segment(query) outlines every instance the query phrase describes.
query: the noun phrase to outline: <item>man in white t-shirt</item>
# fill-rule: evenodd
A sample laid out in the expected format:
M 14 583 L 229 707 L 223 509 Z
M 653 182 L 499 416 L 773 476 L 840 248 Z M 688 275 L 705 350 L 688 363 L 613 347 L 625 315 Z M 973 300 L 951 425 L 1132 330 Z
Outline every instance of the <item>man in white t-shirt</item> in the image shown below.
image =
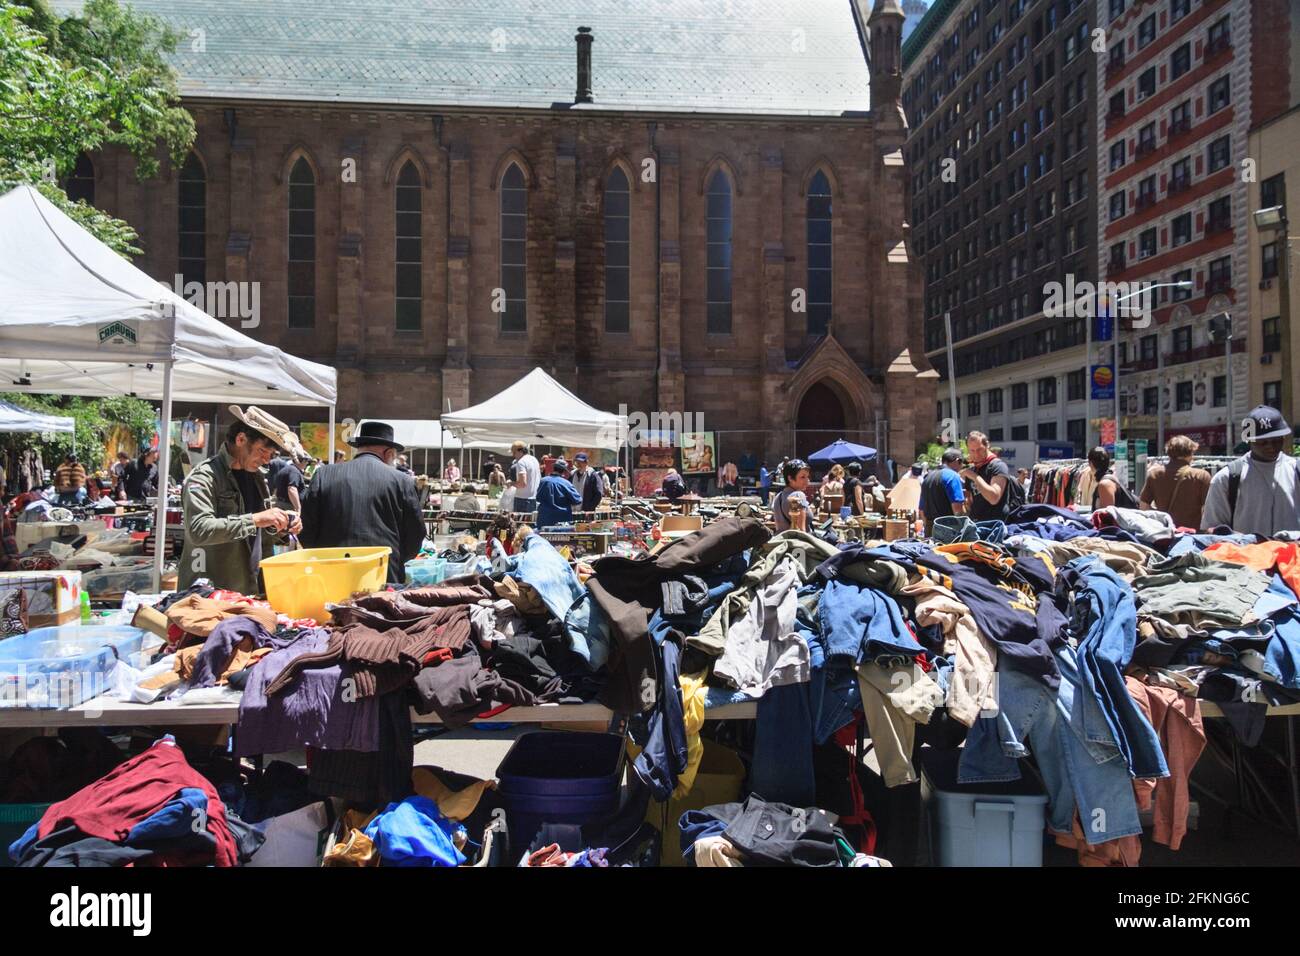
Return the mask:
M 511 447 L 512 456 L 514 460 L 512 472 L 516 491 L 514 506 L 514 511 L 518 513 L 530 513 L 536 511 L 536 497 L 540 481 L 540 466 L 538 460 L 528 452 L 528 446 L 523 441 L 515 441 Z
M 1279 532 L 1300 530 L 1300 479 L 1297 475 L 1298 460 L 1285 452 L 1292 445 L 1292 430 L 1278 410 L 1262 404 L 1251 411 L 1244 438 L 1250 445 L 1250 452 L 1216 473 L 1211 481 L 1201 519 L 1202 530 L 1226 525 L 1239 533 L 1272 536 Z

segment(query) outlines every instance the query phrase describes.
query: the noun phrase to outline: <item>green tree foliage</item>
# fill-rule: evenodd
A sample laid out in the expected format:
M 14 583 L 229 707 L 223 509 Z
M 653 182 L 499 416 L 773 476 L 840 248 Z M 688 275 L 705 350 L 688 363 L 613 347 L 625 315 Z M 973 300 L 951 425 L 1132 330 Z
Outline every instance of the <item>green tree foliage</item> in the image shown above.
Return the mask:
M 154 17 L 142 15 L 111 0 L 87 0 L 81 15 L 59 19 L 42 0 L 0 0 L 0 195 L 21 183 L 31 183 L 68 215 L 122 255 L 138 254 L 137 235 L 130 225 L 82 202 L 71 202 L 57 181 L 72 170 L 79 155 L 111 146 L 126 150 L 135 158 L 137 175 L 144 179 L 157 175 L 163 153 L 179 164 L 194 142 L 195 130 L 191 115 L 179 106 L 178 80 L 164 57 L 174 50 L 181 34 Z

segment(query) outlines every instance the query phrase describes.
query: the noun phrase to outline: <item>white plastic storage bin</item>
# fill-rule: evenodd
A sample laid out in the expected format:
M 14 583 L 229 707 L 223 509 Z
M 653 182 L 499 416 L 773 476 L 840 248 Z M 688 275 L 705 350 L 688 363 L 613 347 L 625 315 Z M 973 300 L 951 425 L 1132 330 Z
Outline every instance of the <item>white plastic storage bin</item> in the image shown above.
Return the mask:
M 921 751 L 921 764 L 927 786 L 924 791 L 934 865 L 948 867 L 982 866 L 991 867 L 1042 867 L 1047 798 L 1031 780 L 997 784 L 957 785 L 957 769 L 960 751 L 942 751 L 926 748 Z

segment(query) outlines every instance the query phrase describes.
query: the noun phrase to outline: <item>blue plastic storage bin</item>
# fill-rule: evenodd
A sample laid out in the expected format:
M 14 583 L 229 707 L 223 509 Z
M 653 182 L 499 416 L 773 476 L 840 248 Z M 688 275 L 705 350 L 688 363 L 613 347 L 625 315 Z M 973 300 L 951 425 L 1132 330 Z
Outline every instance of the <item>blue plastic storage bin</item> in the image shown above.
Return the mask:
M 611 734 L 539 731 L 521 735 L 511 747 L 498 769 L 499 792 L 504 803 L 512 853 L 517 857 L 526 850 L 544 823 L 586 825 L 612 812 L 618 805 L 622 770 L 623 738 Z
M 105 692 L 109 687 L 109 677 L 119 657 L 124 660 L 141 650 L 145 632 L 133 627 L 65 625 L 38 629 L 0 642 L 0 708 L 63 709 L 73 707 Z
M 999 784 L 960 785 L 956 782 L 960 750 L 946 751 L 924 748 L 920 753 L 920 761 L 929 790 L 926 800 L 934 864 L 947 867 L 983 866 L 990 867 L 1042 867 L 1045 833 L 1047 796 L 1029 779 Z

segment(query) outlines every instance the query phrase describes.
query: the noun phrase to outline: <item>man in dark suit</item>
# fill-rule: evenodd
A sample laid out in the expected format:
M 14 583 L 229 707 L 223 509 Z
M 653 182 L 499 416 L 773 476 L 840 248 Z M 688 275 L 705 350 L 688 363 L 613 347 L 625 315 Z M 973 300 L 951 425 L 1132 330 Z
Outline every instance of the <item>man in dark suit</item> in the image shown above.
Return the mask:
M 388 568 L 388 582 L 401 583 L 405 581 L 404 564 L 419 553 L 425 534 L 415 482 L 394 467 L 403 446 L 394 441 L 392 425 L 367 420 L 348 443 L 356 450 L 352 460 L 318 468 L 302 501 L 302 532 L 299 538 L 305 547 L 339 547 L 388 546 L 392 552 Z

